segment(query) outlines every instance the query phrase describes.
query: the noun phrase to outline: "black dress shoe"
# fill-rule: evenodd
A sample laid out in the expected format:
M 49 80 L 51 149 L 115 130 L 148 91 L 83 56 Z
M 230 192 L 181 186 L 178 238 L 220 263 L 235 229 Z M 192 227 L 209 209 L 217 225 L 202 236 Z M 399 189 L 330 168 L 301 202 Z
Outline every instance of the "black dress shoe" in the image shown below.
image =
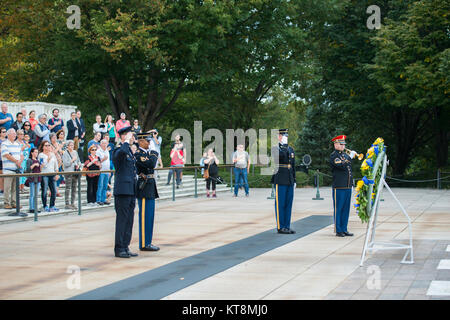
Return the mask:
M 347 232 L 343 232 L 344 235 L 347 236 L 352 236 L 355 234 Z
M 287 228 L 281 228 L 283 229 L 278 229 L 278 233 L 283 234 L 292 234 L 291 230 Z
M 115 257 L 124 258 L 130 258 L 130 255 L 125 251 L 121 251 L 123 252 L 117 252 L 115 253 Z
M 144 247 L 139 250 L 144 251 L 156 251 L 160 250 L 160 248 L 156 246 L 152 245 L 150 245 L 145 247 Z
M 128 248 L 126 252 L 130 257 L 135 257 L 139 255 L 136 253 L 131 252 Z
M 335 236 L 340 237 L 345 237 L 345 234 L 342 232 L 340 232 L 335 234 L 337 235 Z
M 297 232 L 295 230 L 289 229 L 288 229 L 290 234 L 294 234 Z

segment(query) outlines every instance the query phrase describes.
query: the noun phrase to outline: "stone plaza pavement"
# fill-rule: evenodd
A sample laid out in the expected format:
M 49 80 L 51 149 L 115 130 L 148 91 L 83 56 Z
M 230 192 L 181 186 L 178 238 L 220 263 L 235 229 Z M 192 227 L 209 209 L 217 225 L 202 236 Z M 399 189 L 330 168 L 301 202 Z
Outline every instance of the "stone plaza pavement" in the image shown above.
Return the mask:
M 363 267 L 359 266 L 366 228 L 361 222 L 352 207 L 348 231 L 355 233 L 354 237 L 337 238 L 333 233 L 331 188 L 321 188 L 322 200 L 312 200 L 316 193 L 315 189 L 306 188 L 295 190 L 292 221 L 298 226 L 320 220 L 324 226 L 310 233 L 296 236 L 275 234 L 274 200 L 268 200 L 270 189 L 251 189 L 249 199 L 242 195 L 234 199 L 230 193 L 221 193 L 217 199 L 193 198 L 157 202 L 153 243 L 162 249 L 157 252 L 138 252 L 138 219 L 136 214 L 131 250 L 139 253 L 139 258 L 119 259 L 113 256 L 115 214 L 112 207 L 94 210 L 81 216 L 71 215 L 43 218 L 37 222 L 29 221 L 0 225 L 0 299 L 66 299 L 78 296 L 82 299 L 92 292 L 100 292 L 95 297 L 108 299 L 102 292 L 116 290 L 116 298 L 154 299 L 155 295 L 145 296 L 146 285 L 137 286 L 133 296 L 127 290 L 119 291 L 120 287 L 126 288 L 135 279 L 143 279 L 150 285 L 158 285 L 158 279 L 147 279 L 157 273 L 174 288 L 156 299 L 222 299 L 226 300 L 247 299 L 450 299 L 450 190 L 414 189 L 392 189 L 413 220 L 413 231 L 415 263 L 411 265 L 400 264 L 404 251 L 378 251 L 369 255 Z M 376 239 L 406 243 L 408 237 L 407 222 L 391 195 L 384 191 L 380 208 Z M 228 257 L 217 257 L 217 248 L 237 254 L 239 262 L 213 274 L 206 274 L 206 265 L 215 270 L 213 264 L 226 262 Z M 194 273 L 180 267 L 193 256 L 199 262 L 193 264 Z M 252 239 L 282 239 L 283 243 L 252 242 Z M 241 242 L 259 253 L 253 255 L 246 252 L 247 247 L 240 247 Z M 180 276 L 185 272 L 194 278 Z

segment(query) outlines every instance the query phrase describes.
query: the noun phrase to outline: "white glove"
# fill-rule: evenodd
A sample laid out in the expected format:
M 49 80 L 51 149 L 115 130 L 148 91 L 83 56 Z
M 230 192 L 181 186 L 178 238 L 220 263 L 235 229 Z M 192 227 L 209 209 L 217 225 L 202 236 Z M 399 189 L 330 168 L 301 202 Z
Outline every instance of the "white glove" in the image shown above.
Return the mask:
M 350 154 L 351 159 L 354 159 L 357 154 L 355 151 L 351 151 Z

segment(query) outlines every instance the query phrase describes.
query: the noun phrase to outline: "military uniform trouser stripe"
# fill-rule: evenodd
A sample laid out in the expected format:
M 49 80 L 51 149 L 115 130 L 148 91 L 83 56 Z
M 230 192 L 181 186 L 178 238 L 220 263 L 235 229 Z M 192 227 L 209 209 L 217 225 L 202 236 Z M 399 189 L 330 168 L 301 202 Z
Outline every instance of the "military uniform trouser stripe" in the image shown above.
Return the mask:
M 276 219 L 277 225 L 277 229 L 280 229 L 279 214 L 279 206 L 278 189 L 278 184 L 276 184 L 276 190 L 275 207 Z
M 276 184 L 275 186 L 276 190 L 275 205 L 276 220 L 277 224 L 277 229 L 290 228 L 290 224 L 292 207 L 293 202 L 294 190 L 294 185 L 280 185 Z
M 140 249 L 150 245 L 152 241 L 154 221 L 155 199 L 138 198 L 139 214 L 139 245 Z

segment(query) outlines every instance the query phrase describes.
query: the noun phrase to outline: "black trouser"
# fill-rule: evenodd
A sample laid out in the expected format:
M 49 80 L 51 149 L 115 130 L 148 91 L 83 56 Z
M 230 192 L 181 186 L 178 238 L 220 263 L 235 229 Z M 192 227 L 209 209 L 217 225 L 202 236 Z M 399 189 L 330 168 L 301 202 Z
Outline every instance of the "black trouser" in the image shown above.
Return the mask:
M 55 176 L 43 176 L 41 182 L 41 197 L 44 209 L 46 206 L 47 208 L 47 193 L 48 187 L 50 190 L 51 195 L 50 198 L 50 207 L 54 207 L 55 206 L 56 194 L 56 189 L 54 179 Z
M 216 190 L 216 184 L 217 178 L 217 174 L 211 174 L 210 172 L 210 176 L 207 180 L 206 178 L 206 186 L 207 190 L 210 190 L 211 183 L 212 181 L 212 189 L 213 191 Z
M 114 250 L 116 254 L 125 251 L 128 247 L 131 241 L 133 224 L 135 204 L 136 202 L 136 196 L 119 195 L 115 195 L 114 197 L 116 216 L 115 244 Z
M 173 165 L 171 165 L 171 167 L 176 168 L 178 169 L 172 170 L 174 169 L 169 170 L 168 175 L 168 179 L 167 184 L 170 184 L 171 179 L 173 174 L 173 171 L 175 171 L 176 177 L 176 182 L 177 186 L 180 185 L 181 181 L 182 166 L 178 167 Z
M 86 176 L 87 180 L 87 197 L 88 203 L 95 203 L 96 201 L 96 192 L 97 194 L 99 176 L 91 177 Z

